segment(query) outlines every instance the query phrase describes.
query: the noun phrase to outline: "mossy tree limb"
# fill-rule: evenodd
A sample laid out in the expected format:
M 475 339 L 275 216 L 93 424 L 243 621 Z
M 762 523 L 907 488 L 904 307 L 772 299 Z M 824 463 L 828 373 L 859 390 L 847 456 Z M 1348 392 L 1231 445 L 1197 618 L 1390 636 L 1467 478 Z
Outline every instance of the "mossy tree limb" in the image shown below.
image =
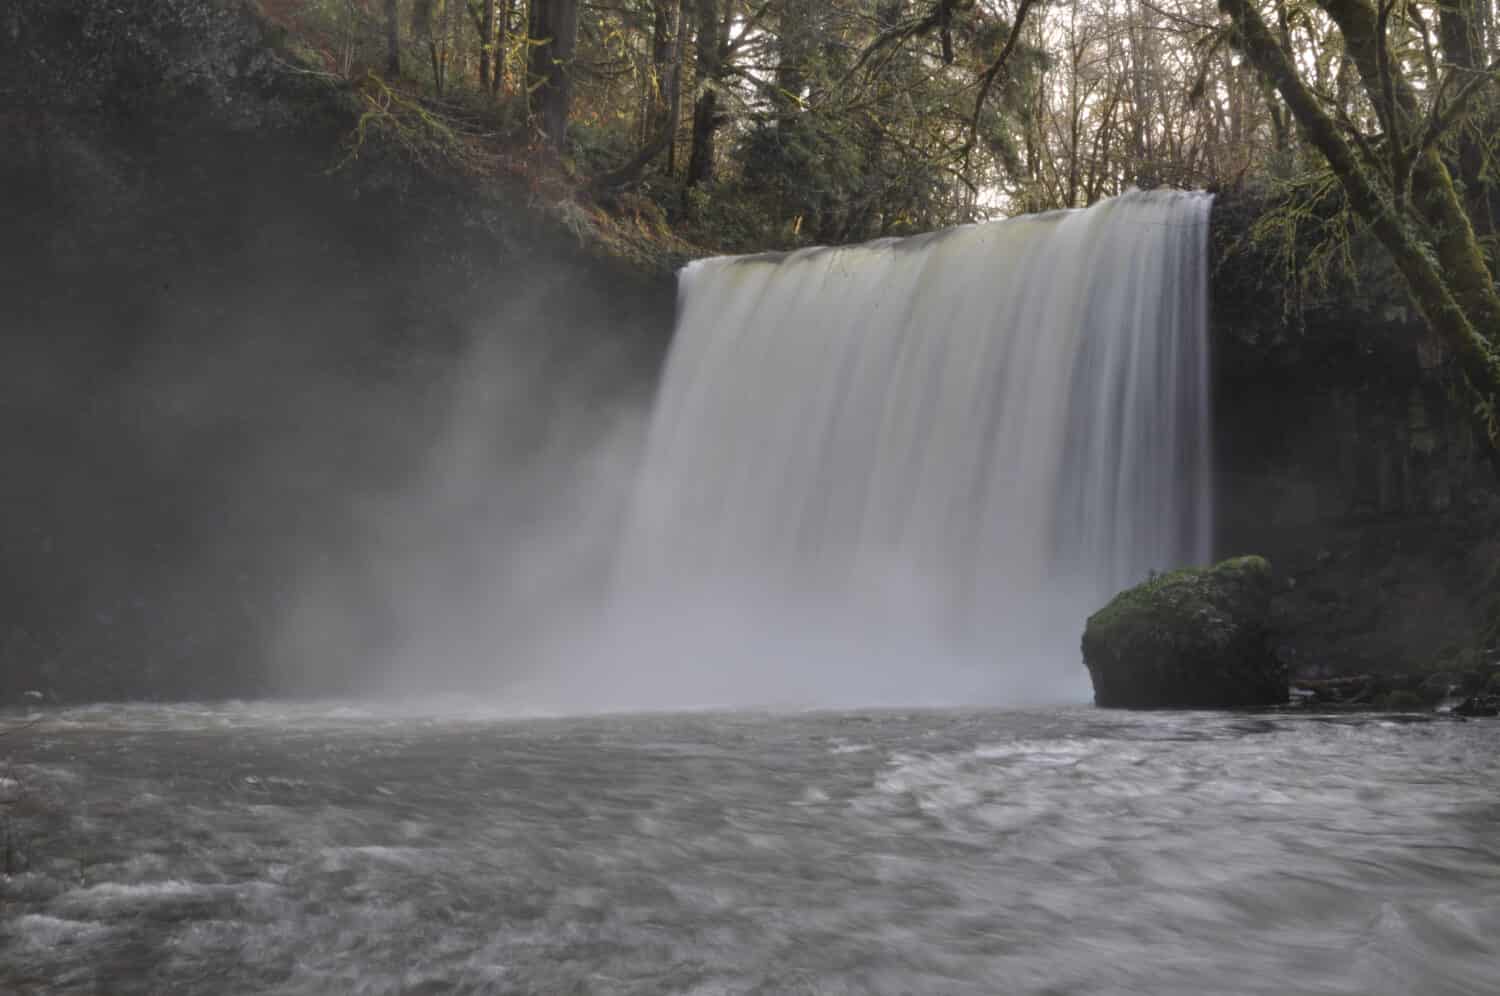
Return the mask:
M 1429 228 L 1449 285 L 1474 324 L 1488 335 L 1500 335 L 1500 299 L 1470 218 L 1438 148 L 1445 106 L 1459 108 L 1450 118 L 1448 128 L 1462 118 L 1461 109 L 1489 79 L 1486 73 L 1466 80 L 1449 106 L 1435 100 L 1432 119 L 1424 129 L 1417 94 L 1389 49 L 1380 15 L 1369 0 L 1319 0 L 1320 5 L 1338 26 L 1369 98 L 1377 107 L 1384 106 L 1389 120 L 1387 140 L 1393 164 L 1389 181 L 1397 208 L 1403 206 L 1409 193 L 1412 206 Z M 1446 79 L 1439 88 L 1439 97 L 1450 88 Z M 1461 68 L 1450 67 L 1449 74 L 1465 72 Z
M 1492 449 L 1500 449 L 1500 420 L 1495 411 L 1500 391 L 1500 358 L 1488 336 L 1500 331 L 1500 299 L 1469 221 L 1435 145 L 1423 152 L 1413 170 L 1414 205 L 1429 234 L 1418 233 L 1393 189 L 1394 177 L 1383 177 L 1367 166 L 1303 79 L 1251 0 L 1219 0 L 1220 9 L 1234 24 L 1237 44 L 1254 67 L 1275 86 L 1311 145 L 1329 162 L 1355 212 L 1369 225 L 1407 283 L 1419 314 L 1453 351 L 1472 393 L 1475 412 Z M 1376 53 L 1385 41 L 1378 31 L 1378 15 L 1366 0 L 1320 0 L 1344 32 L 1351 54 L 1375 103 L 1389 97 L 1387 117 L 1411 117 L 1416 103 L 1404 78 Z

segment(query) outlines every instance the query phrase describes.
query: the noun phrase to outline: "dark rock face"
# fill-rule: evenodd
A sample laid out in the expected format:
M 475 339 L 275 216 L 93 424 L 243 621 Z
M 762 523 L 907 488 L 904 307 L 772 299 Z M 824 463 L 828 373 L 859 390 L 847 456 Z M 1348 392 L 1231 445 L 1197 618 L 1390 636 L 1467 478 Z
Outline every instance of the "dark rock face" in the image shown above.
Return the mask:
M 1382 252 L 1361 235 L 1350 245 L 1358 274 L 1334 274 L 1326 287 L 1300 289 L 1286 276 L 1310 254 L 1319 235 L 1315 221 L 1304 221 L 1296 266 L 1251 243 L 1248 233 L 1265 215 L 1266 199 L 1243 193 L 1222 195 L 1215 201 L 1212 327 L 1214 363 L 1217 550 L 1258 550 L 1278 566 L 1270 625 L 1275 652 L 1297 677 L 1412 673 L 1439 665 L 1446 669 L 1481 668 L 1500 658 L 1500 589 L 1493 579 L 1500 556 L 1500 489 L 1494 465 L 1457 404 L 1451 360 L 1412 313 Z
M 1286 669 L 1272 654 L 1268 638 L 1272 582 L 1271 566 L 1260 557 L 1241 557 L 1204 569 L 1185 569 L 1157 577 L 1124 592 L 1088 620 L 1082 646 L 1098 706 L 1133 708 L 1228 708 L 1285 704 L 1289 693 Z

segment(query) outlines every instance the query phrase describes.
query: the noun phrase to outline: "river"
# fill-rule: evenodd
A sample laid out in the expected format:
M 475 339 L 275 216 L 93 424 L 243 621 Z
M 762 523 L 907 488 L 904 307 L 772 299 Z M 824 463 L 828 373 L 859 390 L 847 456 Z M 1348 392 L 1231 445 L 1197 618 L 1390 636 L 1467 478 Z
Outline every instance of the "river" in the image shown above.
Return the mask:
M 402 713 L 369 706 L 248 704 L 224 706 L 99 706 L 0 719 L 0 812 L 7 824 L 9 873 L 0 882 L 0 991 L 9 994 L 732 994 L 1464 994 L 1500 992 L 1500 724 L 1399 718 L 1112 712 L 1081 707 L 1018 711 L 738 712 L 560 718 L 506 718 L 471 708 Z

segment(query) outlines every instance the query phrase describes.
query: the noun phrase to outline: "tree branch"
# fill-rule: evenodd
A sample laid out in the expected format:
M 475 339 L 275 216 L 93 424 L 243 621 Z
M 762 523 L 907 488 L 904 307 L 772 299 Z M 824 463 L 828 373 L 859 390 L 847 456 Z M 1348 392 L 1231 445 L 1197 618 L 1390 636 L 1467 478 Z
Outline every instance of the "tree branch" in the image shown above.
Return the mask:
M 877 35 L 862 51 L 850 68 L 839 81 L 838 88 L 842 86 L 857 73 L 872 56 L 887 46 L 899 44 L 916 35 L 924 34 L 939 25 L 939 10 L 935 9 L 924 17 L 912 19 L 889 28 Z
M 1414 159 L 1435 146 L 1449 130 L 1465 116 L 1471 103 L 1487 86 L 1500 80 L 1500 59 L 1496 59 L 1487 69 L 1472 71 L 1475 75 L 1461 87 L 1450 103 L 1439 112 L 1443 96 L 1453 76 L 1462 70 L 1455 68 L 1445 75 L 1439 90 L 1428 125 L 1413 154 Z
M 966 158 L 976 141 L 980 118 L 984 104 L 995 81 L 1001 73 L 1005 71 L 1010 57 L 1017 45 L 1033 0 L 1020 0 L 1011 30 L 1001 51 L 994 62 L 986 71 L 981 80 L 970 121 L 969 134 L 964 153 Z
M 735 55 L 742 46 L 747 38 L 753 35 L 774 5 L 774 0 L 767 1 L 747 19 L 739 35 L 725 44 L 721 54 L 721 59 L 726 62 Z
M 1494 405 L 1494 393 L 1500 386 L 1500 359 L 1461 303 L 1449 281 L 1462 278 L 1462 274 L 1445 274 L 1429 247 L 1417 238 L 1402 216 L 1379 191 L 1332 120 L 1300 78 L 1287 53 L 1279 46 L 1250 0 L 1219 0 L 1220 9 L 1231 18 L 1238 32 L 1238 45 L 1250 61 L 1279 91 L 1310 142 L 1326 158 L 1343 187 L 1352 207 L 1371 227 L 1410 288 L 1415 305 L 1429 325 L 1453 347 L 1464 374 L 1482 404 Z M 1491 418 L 1483 428 L 1492 447 L 1500 444 L 1500 432 Z M 1475 313 L 1482 322 L 1487 312 L 1480 306 Z

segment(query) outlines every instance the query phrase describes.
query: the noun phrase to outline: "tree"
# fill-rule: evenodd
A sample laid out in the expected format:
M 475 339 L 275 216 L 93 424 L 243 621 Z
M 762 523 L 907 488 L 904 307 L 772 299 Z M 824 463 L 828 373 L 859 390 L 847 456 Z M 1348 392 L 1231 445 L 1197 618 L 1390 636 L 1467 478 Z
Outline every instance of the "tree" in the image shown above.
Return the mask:
M 653 0 L 651 6 L 652 22 L 651 69 L 646 79 L 648 109 L 645 132 L 647 147 L 669 129 L 675 130 L 675 123 L 680 110 L 680 84 L 683 49 L 682 44 L 692 0 Z
M 529 104 L 533 125 L 553 152 L 559 154 L 563 151 L 573 92 L 573 64 L 577 51 L 579 0 L 531 0 L 528 29 L 527 89 L 530 96 Z
M 413 85 L 441 94 L 468 85 L 492 93 L 505 87 L 507 58 L 524 62 L 524 93 L 534 132 L 559 153 L 567 133 L 578 162 L 601 190 L 631 187 L 660 203 L 666 221 L 687 213 L 694 238 L 717 248 L 755 250 L 914 232 L 1021 211 L 1084 206 L 1133 186 L 1230 187 L 1245 177 L 1306 188 L 1327 157 L 1292 129 L 1303 126 L 1277 83 L 1245 55 L 1238 27 L 1221 19 L 1216 0 L 531 0 L 522 11 L 510 0 L 385 0 L 387 35 L 404 15 L 428 58 L 405 66 Z M 1500 130 L 1500 107 L 1485 71 L 1496 52 L 1495 0 L 1247 0 L 1299 79 L 1401 220 L 1439 253 L 1439 269 L 1483 333 L 1486 283 L 1469 252 L 1477 243 L 1487 269 L 1500 222 L 1494 161 Z M 1421 192 L 1444 188 L 1433 161 L 1442 163 L 1456 198 L 1450 205 Z M 1360 42 L 1360 30 L 1385 38 L 1384 49 Z M 1454 204 L 1472 227 L 1472 241 L 1454 221 Z M 347 20 L 338 23 L 340 44 L 351 45 Z
M 1490 11 L 1480 0 L 1449 0 L 1438 7 L 1441 51 L 1447 64 L 1470 75 L 1484 70 L 1482 55 L 1487 34 L 1492 45 L 1496 42 L 1493 24 L 1488 23 Z M 1456 155 L 1457 175 L 1478 235 L 1494 235 L 1496 224 L 1495 177 L 1486 170 L 1488 156 L 1479 130 L 1470 125 L 1458 127 Z M 1499 122 L 1491 107 L 1487 131 L 1491 136 Z
M 513 0 L 499 0 L 495 33 L 493 37 L 493 49 L 491 95 L 505 92 L 512 18 Z
M 479 78 L 481 90 L 487 93 L 493 92 L 495 88 L 492 82 L 492 69 L 494 57 L 497 53 L 496 44 L 497 0 L 483 0 L 482 10 L 476 18 L 476 26 L 479 36 Z
M 1456 144 L 1455 134 L 1478 98 L 1500 80 L 1500 61 L 1483 70 L 1452 61 L 1440 66 L 1425 54 L 1420 63 L 1427 77 L 1419 94 L 1407 65 L 1392 45 L 1393 0 L 1383 0 L 1377 9 L 1369 0 L 1317 0 L 1334 28 L 1335 38 L 1356 71 L 1370 115 L 1366 124 L 1340 106 L 1330 107 L 1306 80 L 1286 41 L 1272 32 L 1253 0 L 1218 0 L 1233 27 L 1235 44 L 1281 95 L 1310 145 L 1324 158 L 1357 216 L 1370 227 L 1402 276 L 1424 321 L 1455 354 L 1476 415 L 1492 448 L 1500 445 L 1500 359 L 1495 340 L 1500 334 L 1500 302 L 1492 266 L 1478 240 L 1469 211 L 1454 183 L 1444 152 Z
M 459 0 L 414 0 L 412 7 L 412 35 L 425 45 L 428 51 L 433 86 L 437 96 L 442 97 L 448 88 L 450 67 L 457 53 L 459 41 L 455 23 Z
M 396 78 L 401 74 L 399 19 L 398 0 L 384 0 L 386 43 L 386 72 L 389 77 Z
M 691 0 L 655 0 L 652 57 L 653 71 L 648 83 L 648 105 L 647 125 L 651 129 L 639 153 L 628 162 L 595 178 L 593 186 L 599 190 L 610 190 L 634 183 L 650 163 L 666 152 L 674 150 L 680 111 L 685 49 Z M 676 17 L 669 20 L 666 13 L 676 3 Z M 674 170 L 669 160 L 668 173 Z
M 729 50 L 728 31 L 733 18 L 735 0 L 725 0 L 722 17 L 719 0 L 697 0 L 696 60 L 697 94 L 694 105 L 690 158 L 687 169 L 686 187 L 690 189 L 708 182 L 713 176 L 716 134 L 725 120 L 721 108 L 721 92 L 727 76 Z

